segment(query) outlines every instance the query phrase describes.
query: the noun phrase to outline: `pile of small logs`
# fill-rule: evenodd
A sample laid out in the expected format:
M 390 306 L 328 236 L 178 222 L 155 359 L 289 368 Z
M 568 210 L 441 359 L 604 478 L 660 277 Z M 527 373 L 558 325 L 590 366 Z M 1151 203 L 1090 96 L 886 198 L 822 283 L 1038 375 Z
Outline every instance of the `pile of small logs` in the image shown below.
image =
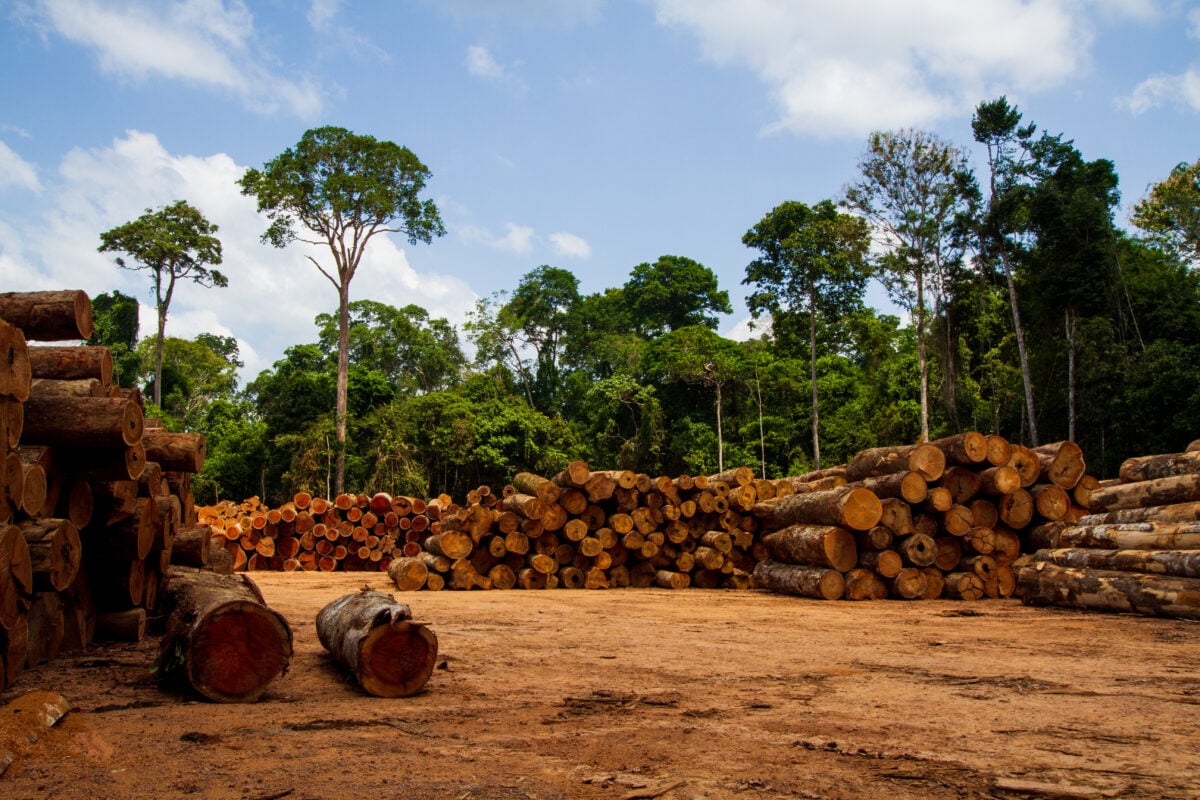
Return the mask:
M 140 638 L 145 632 L 147 610 L 155 609 L 159 580 L 186 526 L 207 551 L 207 530 L 195 526 L 189 474 L 199 471 L 204 459 L 204 436 L 168 433 L 145 418 L 140 392 L 112 385 L 112 356 L 107 348 L 61 343 L 85 339 L 93 329 L 91 302 L 83 291 L 0 293 L 0 411 L 0 453 L 4 458 L 0 486 L 0 689 L 9 685 L 21 669 L 52 659 L 61 650 L 80 649 L 95 639 Z
M 744 467 L 709 476 L 654 477 L 629 471 L 596 471 L 580 460 L 550 478 L 522 472 L 498 493 L 482 485 L 459 504 L 444 494 L 430 501 L 384 494 L 342 494 L 330 501 L 301 492 L 281 508 L 268 508 L 257 498 L 198 509 L 200 523 L 211 526 L 214 548 L 229 554 L 238 570 L 386 570 L 400 589 L 687 587 L 761 588 L 826 599 L 1008 597 L 1016 585 L 1011 564 L 1023 550 L 1024 531 L 1037 522 L 1078 519 L 1095 479 L 1087 475 L 1082 451 L 1071 441 L 1030 449 L 998 437 L 969 432 L 927 444 L 865 450 L 848 464 L 796 477 L 765 481 Z
M 1066 441 L 1031 449 L 998 437 L 969 431 L 929 443 L 860 451 L 849 463 L 795 478 L 795 493 L 754 510 L 769 531 L 763 538 L 769 556 L 754 568 L 755 585 L 779 592 L 828 599 L 908 599 L 1006 597 L 1014 593 L 1016 581 L 1012 565 L 1023 550 L 1023 532 L 1035 522 L 1078 518 L 1096 480 L 1088 475 L 1081 448 Z M 807 490 L 823 481 L 834 485 L 819 492 Z
M 1200 619 L 1200 440 L 1193 441 L 1184 452 L 1128 458 L 1121 466 L 1118 479 L 1102 483 L 1091 492 L 1089 507 L 1092 513 L 1070 523 L 1048 523 L 1035 529 L 1030 541 L 1037 549 L 1029 564 L 1020 569 L 1018 591 L 1024 603 L 1194 619 Z

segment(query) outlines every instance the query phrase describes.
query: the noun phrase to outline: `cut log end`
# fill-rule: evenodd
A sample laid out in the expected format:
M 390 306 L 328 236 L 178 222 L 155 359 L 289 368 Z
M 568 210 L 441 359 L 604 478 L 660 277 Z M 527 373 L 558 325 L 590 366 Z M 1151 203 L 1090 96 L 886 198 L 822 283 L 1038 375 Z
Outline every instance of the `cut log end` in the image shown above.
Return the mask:
M 438 649 L 438 637 L 424 625 L 405 620 L 376 628 L 363 640 L 359 658 L 360 671 L 359 682 L 363 689 L 374 696 L 385 697 L 406 697 L 417 693 L 425 686 L 436 664 Z
M 290 630 L 275 612 L 249 601 L 234 601 L 211 613 L 202 621 L 193 635 L 193 645 L 187 671 L 191 685 L 207 698 L 221 702 L 247 702 L 257 700 L 270 682 L 286 670 L 292 655 Z

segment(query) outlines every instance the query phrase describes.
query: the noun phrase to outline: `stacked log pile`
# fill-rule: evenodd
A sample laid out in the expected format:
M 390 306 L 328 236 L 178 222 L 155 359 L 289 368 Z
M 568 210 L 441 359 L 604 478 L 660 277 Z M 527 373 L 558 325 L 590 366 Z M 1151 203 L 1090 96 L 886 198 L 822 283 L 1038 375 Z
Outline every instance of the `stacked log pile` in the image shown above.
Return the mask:
M 1006 597 L 1014 593 L 1016 580 L 1012 566 L 1025 547 L 1026 530 L 1036 523 L 1081 517 L 1089 488 L 1099 483 L 1087 474 L 1082 451 L 1073 442 L 1060 442 L 1033 449 L 976 432 L 965 432 L 929 443 L 861 451 L 849 463 L 794 478 L 795 495 L 761 505 L 754 510 L 769 532 L 763 537 L 770 557 L 758 564 L 753 574 L 758 585 L 775 591 L 827 599 L 908 599 Z M 824 483 L 824 491 L 810 491 Z
M 760 588 L 827 599 L 1008 597 L 1016 587 L 1012 567 L 1031 524 L 1081 517 L 1087 491 L 1098 482 L 1086 475 L 1082 451 L 1069 441 L 1032 449 L 970 431 L 930 444 L 865 450 L 848 464 L 793 478 L 762 480 L 745 467 L 710 476 L 653 477 L 627 471 L 596 471 L 580 460 L 551 478 L 521 472 L 500 493 L 479 486 L 460 505 L 444 494 L 430 501 L 386 495 L 340 495 L 331 501 L 300 493 L 281 508 L 269 509 L 256 498 L 198 509 L 200 522 L 211 527 L 213 538 L 240 570 L 386 570 L 399 589 L 690 587 Z
M 0 453 L 4 458 L 0 489 L 0 688 L 9 686 L 21 669 L 50 660 L 61 650 L 81 649 L 95 639 L 140 637 L 145 632 L 146 614 L 156 608 L 158 583 L 172 556 L 174 537 L 186 526 L 195 526 L 189 474 L 199 470 L 204 458 L 203 436 L 168 433 L 146 422 L 140 393 L 112 385 L 112 357 L 107 348 L 62 344 L 87 338 L 93 329 L 90 299 L 81 291 L 0 293 L 0 393 Z
M 1200 439 L 1183 452 L 1127 458 L 1115 480 L 1103 482 L 1089 496 L 1090 514 L 1071 523 L 1045 524 L 1034 530 L 1031 542 L 1038 548 L 1019 574 L 1019 593 L 1024 603 L 1194 619 L 1200 619 Z

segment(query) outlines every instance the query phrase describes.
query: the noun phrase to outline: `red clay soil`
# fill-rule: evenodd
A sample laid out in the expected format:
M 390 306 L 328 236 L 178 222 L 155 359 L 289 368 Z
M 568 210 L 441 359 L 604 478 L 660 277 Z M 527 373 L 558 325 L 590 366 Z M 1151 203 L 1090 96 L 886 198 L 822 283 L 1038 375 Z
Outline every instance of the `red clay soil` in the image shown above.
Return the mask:
M 323 652 L 313 622 L 322 605 L 363 585 L 392 592 L 384 575 L 359 573 L 254 573 L 269 603 L 288 618 L 296 637 L 292 668 L 254 705 L 218 705 L 161 689 L 151 673 L 157 642 L 102 646 L 24 672 L 0 705 L 33 688 L 59 691 L 75 709 L 0 777 L 0 798 L 229 798 L 252 800 L 573 798 L 699 800 L 703 798 L 1003 798 L 1034 797 L 1197 798 L 1200 790 L 1200 627 L 1192 622 L 1022 607 L 1017 601 L 823 602 L 752 592 L 685 590 L 426 592 L 397 595 L 440 637 L 439 665 L 422 694 L 388 701 L 364 695 Z

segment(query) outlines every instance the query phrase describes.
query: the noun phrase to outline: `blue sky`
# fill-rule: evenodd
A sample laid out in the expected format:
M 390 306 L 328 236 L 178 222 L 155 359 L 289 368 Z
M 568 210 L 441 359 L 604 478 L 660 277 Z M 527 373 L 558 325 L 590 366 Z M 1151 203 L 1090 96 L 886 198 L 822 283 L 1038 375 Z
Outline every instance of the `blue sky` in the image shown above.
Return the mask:
M 277 251 L 258 242 L 265 223 L 234 183 L 248 166 L 259 167 L 317 125 L 337 125 L 407 145 L 432 170 L 430 190 L 449 232 L 431 245 L 410 246 L 401 239 L 376 241 L 352 285 L 352 296 L 400 305 L 416 303 L 459 324 L 478 298 L 516 286 L 522 276 L 543 263 L 572 270 L 586 293 L 622 285 L 635 265 L 669 254 L 691 257 L 713 270 L 734 301 L 721 332 L 738 337 L 746 322 L 744 267 L 755 255 L 740 243 L 742 234 L 781 201 L 836 199 L 854 174 L 870 130 L 923 127 L 964 148 L 980 163 L 968 126 L 974 105 L 1005 93 L 1039 127 L 1072 138 L 1085 156 L 1115 162 L 1126 209 L 1175 164 L 1200 158 L 1200 5 L 1166 0 L 404 0 L 393 2 L 182 0 L 0 0 L 0 291 L 78 287 L 92 294 L 118 289 L 143 300 L 142 334 L 154 331 L 147 275 L 120 270 L 97 250 L 99 233 L 161 205 L 185 198 L 219 226 L 230 284 L 225 290 L 182 285 L 172 303 L 167 335 L 189 337 L 204 330 L 238 337 L 250 378 L 293 344 L 315 340 L 314 315 L 336 309 L 336 292 L 296 247 Z

